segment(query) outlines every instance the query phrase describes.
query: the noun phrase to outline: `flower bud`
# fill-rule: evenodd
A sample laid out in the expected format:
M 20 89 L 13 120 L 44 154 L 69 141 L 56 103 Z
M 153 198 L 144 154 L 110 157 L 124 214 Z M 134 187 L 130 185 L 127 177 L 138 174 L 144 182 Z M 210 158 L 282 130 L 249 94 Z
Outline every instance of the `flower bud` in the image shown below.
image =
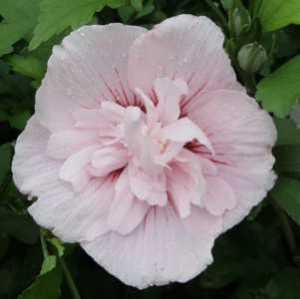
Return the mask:
M 249 14 L 248 10 L 243 7 L 237 7 L 235 8 L 234 8 L 230 15 L 229 24 L 230 30 L 234 35 L 235 37 L 239 37 L 244 30 L 250 26 L 251 22 L 251 18 Z
M 244 45 L 240 50 L 238 54 L 238 61 L 241 68 L 245 71 L 250 73 L 254 73 L 260 70 L 264 64 L 267 60 L 267 55 L 266 51 L 262 45 L 256 43 L 252 43 L 250 44 Z

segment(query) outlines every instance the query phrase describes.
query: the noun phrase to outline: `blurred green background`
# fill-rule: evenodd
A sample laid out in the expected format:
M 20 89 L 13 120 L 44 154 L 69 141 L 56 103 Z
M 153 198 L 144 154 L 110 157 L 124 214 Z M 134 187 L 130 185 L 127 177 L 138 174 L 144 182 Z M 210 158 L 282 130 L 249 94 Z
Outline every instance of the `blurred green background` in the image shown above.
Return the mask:
M 300 299 L 300 131 L 289 115 L 297 104 L 300 96 L 300 25 L 300 0 L 256 0 L 250 1 L 230 0 L 17 0 L 0 0 L 0 299 L 75 299 L 126 298 L 157 299 L 161 298 L 238 299 Z M 255 96 L 264 109 L 271 113 L 278 128 L 278 140 L 274 153 L 277 159 L 275 167 L 280 179 L 264 202 L 253 210 L 247 219 L 217 240 L 214 252 L 215 261 L 205 272 L 186 284 L 176 284 L 139 291 L 124 285 L 101 268 L 76 245 L 61 244 L 51 233 L 40 229 L 26 213 L 28 202 L 16 189 L 12 180 L 10 165 L 16 139 L 34 110 L 34 95 L 42 80 L 53 45 L 58 44 L 66 34 L 84 24 L 104 24 L 115 22 L 140 25 L 149 28 L 167 18 L 182 13 L 208 16 L 221 26 L 226 36 L 225 46 L 239 79 L 246 87 L 249 94 Z M 74 292 L 74 283 L 79 293 Z

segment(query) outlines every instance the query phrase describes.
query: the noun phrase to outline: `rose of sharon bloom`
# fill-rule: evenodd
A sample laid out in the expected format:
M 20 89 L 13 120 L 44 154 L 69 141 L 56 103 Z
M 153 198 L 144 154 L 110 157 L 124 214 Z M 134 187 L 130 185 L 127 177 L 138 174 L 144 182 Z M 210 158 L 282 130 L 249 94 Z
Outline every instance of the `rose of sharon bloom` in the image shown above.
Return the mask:
M 258 107 L 254 99 L 248 96 L 238 82 L 223 47 L 224 36 L 219 28 L 207 18 L 188 15 L 180 15 L 163 22 L 149 31 L 143 28 L 118 24 L 85 26 L 66 37 L 60 46 L 54 47 L 46 75 L 36 95 L 35 113 L 18 139 L 13 164 L 14 180 L 20 191 L 38 199 L 30 206 L 29 211 L 38 224 L 50 230 L 65 242 L 79 242 L 84 250 L 98 263 L 125 283 L 140 288 L 177 281 L 186 282 L 204 270 L 213 260 L 211 251 L 215 240 L 219 235 L 241 221 L 264 197 L 273 184 L 275 176 L 272 171 L 274 160 L 271 150 L 276 138 L 276 132 L 270 116 Z

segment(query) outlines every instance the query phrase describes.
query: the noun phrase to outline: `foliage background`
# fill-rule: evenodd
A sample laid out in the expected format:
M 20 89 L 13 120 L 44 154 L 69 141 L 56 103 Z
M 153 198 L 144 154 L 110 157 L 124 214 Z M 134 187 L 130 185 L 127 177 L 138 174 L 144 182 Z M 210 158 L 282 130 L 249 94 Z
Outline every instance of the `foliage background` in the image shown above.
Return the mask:
M 300 25 L 300 0 L 219 0 L 4 0 L 0 0 L 0 299 L 80 299 L 112 298 L 125 299 L 179 298 L 224 299 L 300 299 L 300 131 L 289 117 L 300 96 Z M 14 143 L 34 109 L 34 95 L 44 75 L 52 47 L 73 29 L 85 24 L 120 22 L 150 27 L 166 18 L 181 13 L 189 13 L 197 15 L 207 15 L 220 25 L 226 35 L 225 45 L 240 80 L 247 88 L 249 94 L 254 95 L 264 108 L 272 114 L 278 128 L 278 142 L 274 150 L 277 160 L 275 167 L 279 177 L 277 184 L 262 204 L 254 209 L 245 221 L 218 239 L 214 251 L 215 262 L 202 274 L 187 284 L 176 284 L 139 291 L 126 286 L 108 274 L 92 261 L 78 246 L 63 244 L 48 232 L 39 228 L 26 213 L 27 201 L 16 189 L 12 181 L 10 167 Z

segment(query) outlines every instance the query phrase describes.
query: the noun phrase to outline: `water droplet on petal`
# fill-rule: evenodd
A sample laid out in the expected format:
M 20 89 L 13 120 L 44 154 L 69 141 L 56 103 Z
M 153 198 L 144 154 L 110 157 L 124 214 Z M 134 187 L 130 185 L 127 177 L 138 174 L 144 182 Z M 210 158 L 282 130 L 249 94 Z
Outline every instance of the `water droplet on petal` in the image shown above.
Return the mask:
M 70 96 L 72 95 L 72 91 L 69 87 L 67 90 L 67 95 Z
M 176 56 L 173 55 L 169 56 L 169 60 L 172 61 L 176 60 L 175 59 L 175 57 Z

